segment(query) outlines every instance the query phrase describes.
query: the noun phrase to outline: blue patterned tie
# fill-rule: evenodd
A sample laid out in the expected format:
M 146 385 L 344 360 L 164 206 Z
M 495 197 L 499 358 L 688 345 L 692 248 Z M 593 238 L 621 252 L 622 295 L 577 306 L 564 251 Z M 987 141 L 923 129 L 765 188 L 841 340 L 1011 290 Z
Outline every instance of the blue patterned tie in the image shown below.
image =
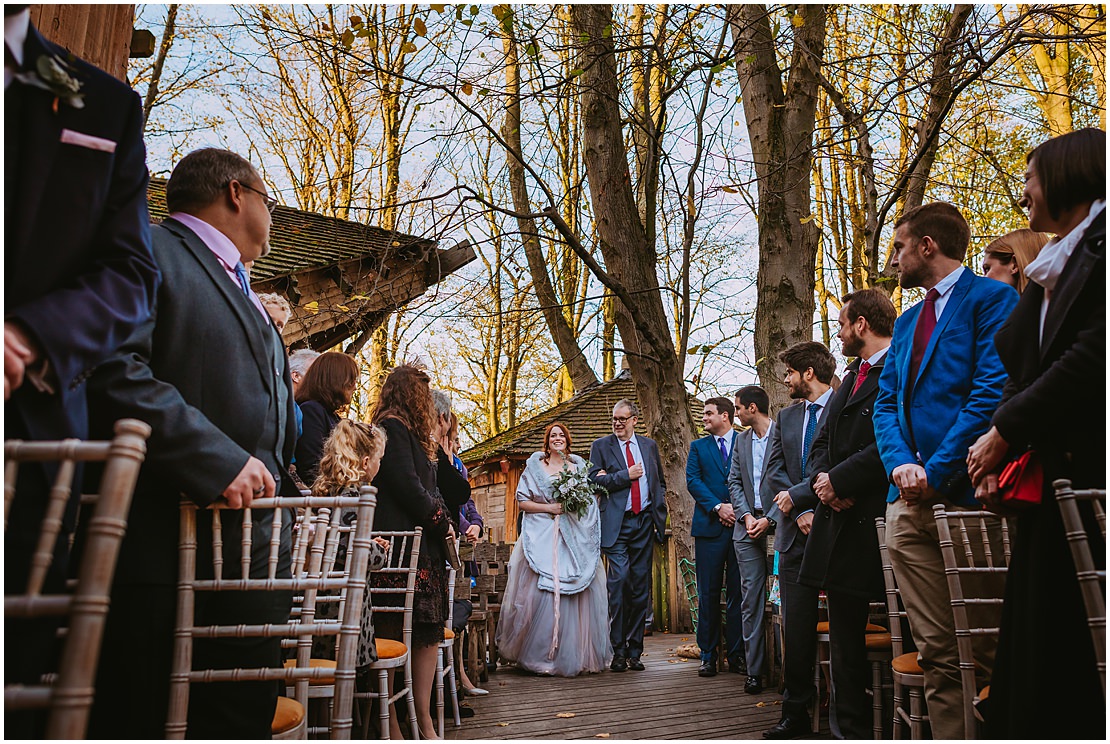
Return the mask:
M 244 293 L 249 297 L 250 295 L 250 288 L 249 279 L 245 267 L 241 262 L 237 262 L 234 268 L 235 273 L 238 279 L 240 285 Z
M 728 454 L 725 447 L 724 438 L 718 439 L 722 459 L 722 463 L 727 467 L 728 463 Z
M 821 406 L 816 403 L 810 403 L 807 407 L 809 419 L 804 436 L 802 456 L 802 477 L 804 478 L 807 473 L 807 462 L 810 449 L 815 435 L 815 431 L 817 427 L 817 417 Z

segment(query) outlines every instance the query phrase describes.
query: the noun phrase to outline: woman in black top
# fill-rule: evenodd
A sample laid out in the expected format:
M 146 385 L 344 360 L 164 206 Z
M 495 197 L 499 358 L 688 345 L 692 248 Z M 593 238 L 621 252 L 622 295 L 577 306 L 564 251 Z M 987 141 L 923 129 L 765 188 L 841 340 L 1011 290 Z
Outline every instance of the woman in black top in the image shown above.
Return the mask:
M 989 431 L 972 446 L 968 459 L 969 473 L 986 507 L 997 509 L 997 473 L 1002 463 L 1032 449 L 1044 467 L 1042 503 L 1018 515 L 985 726 L 987 738 L 1008 739 L 1103 738 L 1105 734 L 1105 701 L 1075 568 L 1051 482 L 1068 478 L 1076 488 L 1104 488 L 1106 460 L 1105 419 L 1106 320 L 1105 233 L 1105 132 L 1086 128 L 1041 143 L 1029 156 L 1023 200 L 1033 230 L 1057 235 L 1024 270 L 1030 281 L 1009 318 L 995 336 L 996 347 L 1010 377 Z M 1080 504 L 1088 534 L 1100 546 L 1101 536 L 1089 504 Z M 1054 680 L 1066 680 L 1066 694 L 1054 696 L 1047 711 L 1045 692 Z M 1097 568 L 1105 568 L 1105 553 L 1097 548 L 1093 551 Z
M 444 627 L 447 617 L 447 562 L 446 539 L 454 539 L 450 516 L 451 511 L 457 512 L 459 504 L 445 504 L 437 487 L 437 428 L 428 374 L 414 366 L 402 365 L 393 370 L 384 382 L 372 421 L 386 431 L 386 447 L 380 470 L 372 483 L 378 490 L 378 504 L 375 516 L 375 531 L 410 531 L 420 526 L 423 530 L 415 589 L 412 635 L 413 692 L 421 738 L 436 738 L 430 703 L 439 644 L 444 638 Z M 374 620 L 378 637 L 402 640 L 402 614 L 381 612 Z M 403 586 L 403 575 L 377 573 L 370 575 L 373 586 Z M 400 601 L 401 596 L 379 595 L 382 602 Z M 391 565 L 398 565 L 401 556 L 391 556 Z M 391 710 L 391 725 L 397 719 Z
M 358 363 L 349 355 L 337 352 L 327 352 L 316 358 L 308 369 L 299 388 L 296 400 L 303 414 L 303 427 L 295 448 L 295 462 L 298 474 L 304 484 L 311 488 L 316 478 L 318 465 L 324 443 L 351 402 L 359 377 Z

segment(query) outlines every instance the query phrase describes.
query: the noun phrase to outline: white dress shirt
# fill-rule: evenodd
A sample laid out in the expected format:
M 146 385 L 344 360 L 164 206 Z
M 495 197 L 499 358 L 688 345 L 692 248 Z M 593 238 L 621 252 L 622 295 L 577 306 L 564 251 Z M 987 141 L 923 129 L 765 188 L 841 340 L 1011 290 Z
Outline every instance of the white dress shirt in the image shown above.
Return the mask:
M 772 420 L 764 436 L 760 438 L 753 427 L 751 439 L 752 445 L 752 461 L 754 496 L 752 509 L 763 509 L 760 496 L 760 488 L 767 446 L 773 430 L 774 421 Z
M 644 463 L 644 459 L 640 450 L 637 438 L 634 433 L 628 441 L 631 445 L 631 450 L 634 462 L 643 466 L 644 473 L 638 480 L 639 484 L 641 507 L 641 511 L 645 511 L 650 503 L 650 492 L 648 488 L 647 469 Z M 627 464 L 626 446 L 626 442 L 617 439 L 620 447 L 622 459 Z M 630 487 L 625 509 L 627 511 L 632 510 L 632 494 Z M 626 468 L 631 467 L 626 464 Z
M 827 405 L 833 394 L 834 390 L 830 387 L 826 392 L 814 402 L 804 401 L 806 409 L 805 414 L 804 424 L 802 432 L 802 442 L 805 443 L 805 433 L 808 429 L 810 425 L 816 425 L 823 410 Z M 808 407 L 815 403 L 819 408 L 811 414 Z
M 10 51 L 17 64 L 22 67 L 24 60 L 24 49 L 29 27 L 29 8 L 26 8 L 18 13 L 5 17 L 5 44 Z M 5 90 L 8 88 L 18 70 L 10 67 L 5 62 Z
M 967 268 L 961 265 L 948 275 L 939 281 L 933 288 L 938 292 L 939 296 L 934 303 L 936 318 L 938 321 L 943 315 L 943 310 L 951 296 L 951 291 L 962 275 Z

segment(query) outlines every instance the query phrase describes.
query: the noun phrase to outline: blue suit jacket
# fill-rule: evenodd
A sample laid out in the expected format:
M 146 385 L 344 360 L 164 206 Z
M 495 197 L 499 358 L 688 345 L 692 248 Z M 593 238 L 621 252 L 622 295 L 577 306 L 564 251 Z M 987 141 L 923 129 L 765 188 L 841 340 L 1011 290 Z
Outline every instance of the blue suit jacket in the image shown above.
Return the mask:
M 1007 377 L 992 339 L 1015 305 L 1019 296 L 1012 287 L 965 270 L 954 287 L 927 347 L 915 383 L 908 379 L 914 332 L 923 303 L 916 304 L 896 320 L 892 342 L 880 380 L 874 420 L 879 453 L 888 476 L 901 464 L 919 463 L 925 467 L 928 483 L 954 504 L 975 506 L 974 491 L 967 474 L 966 461 L 969 446 L 989 428 L 991 417 L 1000 400 Z M 888 503 L 898 499 L 898 489 L 892 485 L 888 491 Z
M 719 503 L 731 503 L 727 484 L 729 463 L 724 462 L 714 436 L 708 435 L 692 442 L 686 466 L 686 476 L 687 488 L 695 503 L 691 529 L 691 535 L 695 537 L 715 538 L 726 532 L 732 533 L 732 527 L 726 528 L 712 510 Z M 740 438 L 734 430 L 730 447 L 730 457 Z

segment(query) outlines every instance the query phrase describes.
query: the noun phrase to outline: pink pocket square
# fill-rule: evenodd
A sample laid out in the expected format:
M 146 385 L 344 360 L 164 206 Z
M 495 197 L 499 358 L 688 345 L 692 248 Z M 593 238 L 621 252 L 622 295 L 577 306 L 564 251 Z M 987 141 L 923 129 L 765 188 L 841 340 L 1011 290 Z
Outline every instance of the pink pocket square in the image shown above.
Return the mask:
M 62 129 L 60 141 L 64 144 L 69 144 L 109 153 L 114 153 L 118 144 L 111 140 L 82 133 L 67 129 Z

